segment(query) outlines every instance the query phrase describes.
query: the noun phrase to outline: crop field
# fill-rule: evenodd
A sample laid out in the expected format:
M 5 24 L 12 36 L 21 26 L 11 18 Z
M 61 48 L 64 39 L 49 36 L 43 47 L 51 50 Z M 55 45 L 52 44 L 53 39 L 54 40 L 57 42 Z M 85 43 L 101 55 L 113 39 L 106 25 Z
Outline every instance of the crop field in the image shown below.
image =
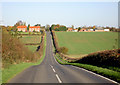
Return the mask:
M 40 43 L 41 39 L 41 36 L 39 35 L 29 35 L 25 36 L 25 35 L 21 37 L 23 38 L 20 38 L 20 42 L 21 41 L 26 44 L 27 43 Z
M 93 52 L 105 50 L 109 50 L 113 49 L 118 48 L 118 47 L 117 43 L 118 44 L 116 39 L 118 39 L 118 33 L 112 32 L 55 32 L 59 46 L 61 47 L 64 46 L 68 48 L 69 50 L 68 49 L 68 54 L 73 57 L 79 57 L 79 56 L 88 54 Z

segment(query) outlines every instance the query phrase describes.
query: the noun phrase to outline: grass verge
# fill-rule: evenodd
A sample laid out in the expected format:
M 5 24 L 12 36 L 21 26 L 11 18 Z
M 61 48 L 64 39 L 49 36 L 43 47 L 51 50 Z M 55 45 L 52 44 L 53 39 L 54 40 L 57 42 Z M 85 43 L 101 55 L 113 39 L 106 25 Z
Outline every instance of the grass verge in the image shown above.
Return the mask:
M 86 64 L 76 63 L 70 63 L 62 59 L 59 55 L 58 53 L 55 57 L 58 63 L 62 64 L 63 65 L 71 65 L 83 68 L 96 73 L 109 78 L 116 81 L 120 83 L 120 72 L 115 71 L 105 68 L 95 66 Z
M 21 64 L 12 65 L 8 68 L 4 69 L 2 69 L 2 83 L 7 83 L 10 79 L 14 77 L 21 72 L 27 68 L 33 65 L 37 65 L 41 63 L 43 60 L 45 56 L 46 44 L 46 34 L 44 40 L 45 38 L 44 47 L 43 55 L 40 60 L 39 60 L 35 63 L 19 63 Z

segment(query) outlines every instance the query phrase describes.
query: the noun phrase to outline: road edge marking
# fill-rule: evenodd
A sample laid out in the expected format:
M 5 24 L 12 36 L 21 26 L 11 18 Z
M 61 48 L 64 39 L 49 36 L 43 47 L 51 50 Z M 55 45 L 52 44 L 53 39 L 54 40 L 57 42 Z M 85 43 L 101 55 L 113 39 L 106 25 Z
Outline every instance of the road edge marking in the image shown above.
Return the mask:
M 119 83 L 113 80 L 103 76 L 93 72 L 83 68 L 75 66 L 72 65 L 72 67 L 83 70 L 87 72 L 100 77 L 107 80 L 117 84 L 120 85 Z

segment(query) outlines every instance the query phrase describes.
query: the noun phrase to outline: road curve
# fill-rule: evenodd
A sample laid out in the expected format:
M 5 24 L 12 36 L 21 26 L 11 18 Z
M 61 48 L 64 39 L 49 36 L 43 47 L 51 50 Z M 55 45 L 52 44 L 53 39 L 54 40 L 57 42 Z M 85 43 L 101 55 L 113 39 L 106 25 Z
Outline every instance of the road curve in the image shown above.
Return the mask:
M 107 79 L 103 78 L 99 76 L 94 75 L 94 74 L 84 70 L 77 67 L 76 67 L 69 65 L 62 65 L 58 64 L 53 56 L 52 45 L 52 40 L 51 36 L 49 32 L 46 32 L 47 36 L 46 39 L 47 37 L 46 49 L 46 53 L 45 58 L 41 64 L 39 65 L 32 66 L 22 72 L 14 77 L 14 78 L 9 81 L 9 83 L 113 83 L 111 84 L 115 83 Z

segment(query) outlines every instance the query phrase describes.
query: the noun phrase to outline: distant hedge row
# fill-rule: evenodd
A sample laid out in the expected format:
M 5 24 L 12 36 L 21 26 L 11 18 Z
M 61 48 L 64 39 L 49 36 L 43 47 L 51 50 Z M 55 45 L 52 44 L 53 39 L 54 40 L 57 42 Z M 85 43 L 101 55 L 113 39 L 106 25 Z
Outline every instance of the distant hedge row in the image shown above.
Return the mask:
M 81 59 L 76 61 L 75 63 L 81 63 L 94 65 L 99 66 L 104 66 L 102 65 L 109 66 L 120 67 L 120 57 L 119 52 L 120 54 L 120 49 L 116 49 L 114 50 L 109 50 L 98 52 L 93 53 L 89 54 Z
M 39 53 L 40 57 L 41 56 L 43 55 L 44 47 L 44 42 L 45 38 L 44 40 L 45 35 L 45 31 L 43 30 L 41 38 L 41 40 L 38 50 L 35 52 Z

